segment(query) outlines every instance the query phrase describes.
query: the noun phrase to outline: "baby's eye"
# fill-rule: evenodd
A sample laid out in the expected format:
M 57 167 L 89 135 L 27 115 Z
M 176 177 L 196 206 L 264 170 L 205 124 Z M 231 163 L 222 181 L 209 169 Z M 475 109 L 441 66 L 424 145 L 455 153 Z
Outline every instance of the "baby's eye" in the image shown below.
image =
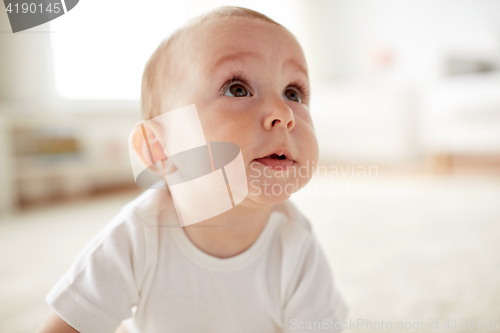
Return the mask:
M 239 83 L 234 83 L 225 90 L 224 94 L 225 96 L 234 97 L 245 97 L 250 96 L 252 95 L 250 93 L 246 87 Z
M 301 99 L 299 94 L 297 90 L 293 88 L 287 87 L 283 93 L 283 97 L 288 100 L 293 101 L 300 103 L 301 103 Z

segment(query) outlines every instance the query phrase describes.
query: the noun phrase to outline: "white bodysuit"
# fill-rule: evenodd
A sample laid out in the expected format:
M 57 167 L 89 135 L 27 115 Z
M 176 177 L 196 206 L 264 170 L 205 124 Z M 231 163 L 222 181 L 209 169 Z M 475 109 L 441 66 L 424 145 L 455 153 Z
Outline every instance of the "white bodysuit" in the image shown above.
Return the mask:
M 304 323 L 320 322 L 328 332 L 337 331 L 334 324 L 345 320 L 347 309 L 335 286 L 327 261 L 311 229 L 311 225 L 289 201 L 277 206 L 259 237 L 251 247 L 234 257 L 223 259 L 211 256 L 198 249 L 189 239 L 179 224 L 169 191 L 149 190 L 123 208 L 117 216 L 87 244 L 70 268 L 47 295 L 46 300 L 59 316 L 81 333 L 113 333 L 123 320 L 129 333 L 231 332 L 305 332 Z

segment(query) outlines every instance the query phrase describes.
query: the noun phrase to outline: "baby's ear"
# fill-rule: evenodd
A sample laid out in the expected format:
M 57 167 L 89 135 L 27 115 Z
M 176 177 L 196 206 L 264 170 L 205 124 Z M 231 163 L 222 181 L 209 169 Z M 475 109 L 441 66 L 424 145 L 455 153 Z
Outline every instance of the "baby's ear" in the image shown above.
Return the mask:
M 139 122 L 133 129 L 129 137 L 129 149 L 131 164 L 135 182 L 139 187 L 147 189 L 151 188 L 162 189 L 166 189 L 167 187 L 165 176 L 169 165 L 167 157 L 165 153 L 164 144 L 159 140 L 162 136 L 158 129 L 150 126 L 151 122 Z
M 155 127 L 155 123 L 147 122 L 142 121 L 135 126 L 130 137 L 129 143 L 142 163 L 146 168 L 167 158 L 165 151 L 165 144 L 158 139 L 163 137 L 161 133 L 161 128 Z

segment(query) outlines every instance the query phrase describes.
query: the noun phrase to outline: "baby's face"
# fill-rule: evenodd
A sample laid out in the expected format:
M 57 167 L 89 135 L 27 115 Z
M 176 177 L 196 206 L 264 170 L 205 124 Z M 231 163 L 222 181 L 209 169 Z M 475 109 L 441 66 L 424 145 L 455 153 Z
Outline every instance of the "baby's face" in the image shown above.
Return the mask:
M 180 80 L 182 87 L 177 87 L 175 106 L 196 105 L 207 141 L 225 141 L 240 145 L 246 168 L 250 194 L 243 203 L 251 206 L 275 204 L 283 201 L 309 181 L 318 158 L 318 147 L 309 110 L 309 83 L 305 59 L 299 44 L 289 32 L 276 25 L 249 18 L 229 17 L 217 26 L 206 29 L 199 33 L 191 34 L 177 52 L 186 52 L 178 55 L 185 75 Z

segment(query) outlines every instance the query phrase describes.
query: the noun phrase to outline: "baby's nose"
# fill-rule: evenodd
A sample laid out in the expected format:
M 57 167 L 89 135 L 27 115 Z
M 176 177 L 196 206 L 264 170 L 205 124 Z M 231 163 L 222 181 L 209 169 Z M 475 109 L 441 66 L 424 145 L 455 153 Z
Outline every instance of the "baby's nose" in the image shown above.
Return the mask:
M 265 117 L 263 126 L 267 130 L 271 130 L 275 128 L 282 128 L 291 131 L 295 125 L 295 121 L 294 117 L 293 112 L 289 106 L 284 103 L 281 105 L 274 105 L 270 113 Z

